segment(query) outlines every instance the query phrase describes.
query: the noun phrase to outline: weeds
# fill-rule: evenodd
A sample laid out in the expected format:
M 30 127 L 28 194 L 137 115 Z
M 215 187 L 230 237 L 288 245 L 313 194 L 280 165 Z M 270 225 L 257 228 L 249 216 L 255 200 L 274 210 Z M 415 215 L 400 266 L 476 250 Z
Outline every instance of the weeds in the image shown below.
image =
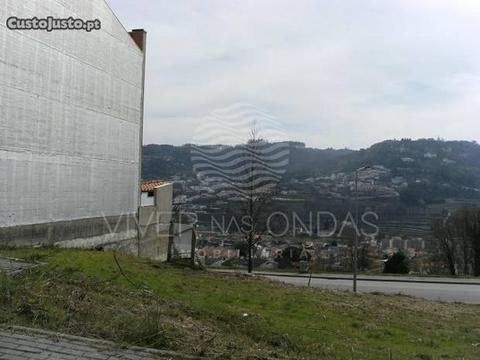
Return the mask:
M 128 344 L 180 351 L 213 359 L 270 359 L 274 358 L 335 359 L 384 359 L 391 353 L 394 359 L 480 358 L 480 348 L 472 345 L 478 343 L 480 316 L 479 307 L 460 304 L 443 304 L 413 298 L 378 295 L 353 296 L 347 293 L 338 293 L 293 287 L 249 277 L 227 276 L 130 257 L 120 256 L 116 259 L 110 253 L 51 249 L 0 250 L 2 255 L 40 261 L 42 265 L 25 271 L 13 278 L 0 274 L 0 322 L 13 325 L 34 326 L 76 335 L 100 338 Z

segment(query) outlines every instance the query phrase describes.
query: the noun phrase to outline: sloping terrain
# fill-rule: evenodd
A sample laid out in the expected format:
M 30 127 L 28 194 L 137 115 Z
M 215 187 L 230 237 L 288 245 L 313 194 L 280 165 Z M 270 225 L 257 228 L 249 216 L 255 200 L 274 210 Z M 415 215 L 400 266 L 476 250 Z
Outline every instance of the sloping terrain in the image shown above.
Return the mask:
M 246 276 L 212 274 L 204 271 L 172 266 L 133 257 L 104 252 L 54 249 L 20 249 L 16 250 L 0 250 L 0 256 L 14 257 L 41 263 L 13 277 L 0 276 L 0 323 L 36 327 L 75 335 L 105 339 L 127 344 L 180 351 L 213 359 L 270 359 L 279 358 L 312 359 L 385 359 L 465 359 L 480 359 L 480 306 L 440 303 L 400 296 L 363 295 L 293 287 Z

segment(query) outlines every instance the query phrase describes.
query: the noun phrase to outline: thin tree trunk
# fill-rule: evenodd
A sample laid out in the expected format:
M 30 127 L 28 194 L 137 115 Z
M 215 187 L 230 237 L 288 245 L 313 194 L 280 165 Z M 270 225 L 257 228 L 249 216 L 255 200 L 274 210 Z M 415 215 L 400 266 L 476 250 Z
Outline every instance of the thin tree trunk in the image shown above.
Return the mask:
M 191 247 L 190 257 L 191 262 L 191 266 L 193 267 L 195 266 L 196 242 L 196 231 L 194 226 L 192 226 L 192 230 Z
M 466 276 L 469 275 L 469 262 L 468 245 L 466 244 L 467 240 L 465 239 L 462 241 L 464 242 L 463 249 L 463 256 L 464 268 L 463 270 L 464 274 L 462 275 Z
M 252 254 L 253 242 L 252 235 L 253 234 L 249 233 L 248 238 L 248 273 L 252 273 L 253 269 L 253 263 Z
M 448 258 L 448 265 L 450 273 L 452 276 L 456 276 L 456 272 L 455 261 L 450 255 Z
M 451 244 L 449 244 L 449 240 L 448 239 L 444 239 L 444 245 L 446 258 L 449 271 L 452 276 L 456 275 L 455 253 Z
M 172 260 L 172 254 L 174 239 L 175 233 L 174 235 L 175 228 L 173 220 L 173 218 L 170 223 L 169 230 L 168 238 L 167 257 L 167 262 L 171 262 Z
M 480 276 L 480 248 L 475 248 L 474 251 L 474 275 L 476 276 Z

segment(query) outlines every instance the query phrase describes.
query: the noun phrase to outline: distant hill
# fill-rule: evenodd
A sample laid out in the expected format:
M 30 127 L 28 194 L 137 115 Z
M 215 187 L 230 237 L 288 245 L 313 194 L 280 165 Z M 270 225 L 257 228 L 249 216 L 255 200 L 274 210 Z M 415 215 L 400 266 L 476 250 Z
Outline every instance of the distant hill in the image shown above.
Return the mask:
M 381 165 L 391 170 L 393 177 L 404 178 L 408 185 L 401 193 L 401 197 L 404 202 L 415 204 L 419 199 L 429 203 L 448 198 L 480 198 L 480 145 L 474 142 L 462 141 L 448 141 L 429 139 L 412 140 L 408 139 L 401 140 L 388 140 L 358 151 L 349 150 L 323 149 L 308 148 L 302 143 L 294 142 L 290 143 L 290 159 L 286 179 L 295 178 L 299 179 L 326 175 L 336 172 L 354 172 L 357 168 L 367 165 Z M 144 179 L 182 177 L 194 177 L 190 155 L 190 145 L 179 146 L 163 145 L 148 145 L 144 147 L 143 171 Z
M 143 155 L 143 179 L 169 178 L 176 176 L 184 177 L 194 176 L 191 161 L 191 145 L 187 144 L 182 146 L 162 145 L 151 144 L 144 146 Z M 350 150 L 320 149 L 306 148 L 304 143 L 297 142 L 290 142 L 290 158 L 287 176 L 292 177 L 309 177 L 335 168 L 335 162 L 346 155 L 354 153 L 354 151 Z
M 145 180 L 156 179 L 168 179 L 174 176 L 188 177 L 193 176 L 193 171 L 191 162 L 190 147 L 189 145 L 180 146 L 164 145 L 145 145 L 143 151 L 143 177 Z
M 384 166 L 392 171 L 392 176 L 404 177 L 410 185 L 401 194 L 404 202 L 415 204 L 419 199 L 423 199 L 427 202 L 433 202 L 448 198 L 480 198 L 480 145 L 474 142 L 460 141 L 446 141 L 430 139 L 424 139 L 416 140 L 404 139 L 402 140 L 389 140 L 374 145 L 369 148 L 354 152 L 340 159 L 337 165 L 337 170 L 352 171 L 361 166 L 374 164 Z

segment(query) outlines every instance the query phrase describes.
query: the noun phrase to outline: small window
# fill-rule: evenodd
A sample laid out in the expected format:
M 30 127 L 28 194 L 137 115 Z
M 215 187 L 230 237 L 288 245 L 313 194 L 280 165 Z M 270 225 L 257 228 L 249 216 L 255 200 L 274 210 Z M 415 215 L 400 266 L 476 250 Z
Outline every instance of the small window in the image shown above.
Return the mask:
M 153 197 L 154 195 L 154 191 L 148 191 L 148 197 Z

